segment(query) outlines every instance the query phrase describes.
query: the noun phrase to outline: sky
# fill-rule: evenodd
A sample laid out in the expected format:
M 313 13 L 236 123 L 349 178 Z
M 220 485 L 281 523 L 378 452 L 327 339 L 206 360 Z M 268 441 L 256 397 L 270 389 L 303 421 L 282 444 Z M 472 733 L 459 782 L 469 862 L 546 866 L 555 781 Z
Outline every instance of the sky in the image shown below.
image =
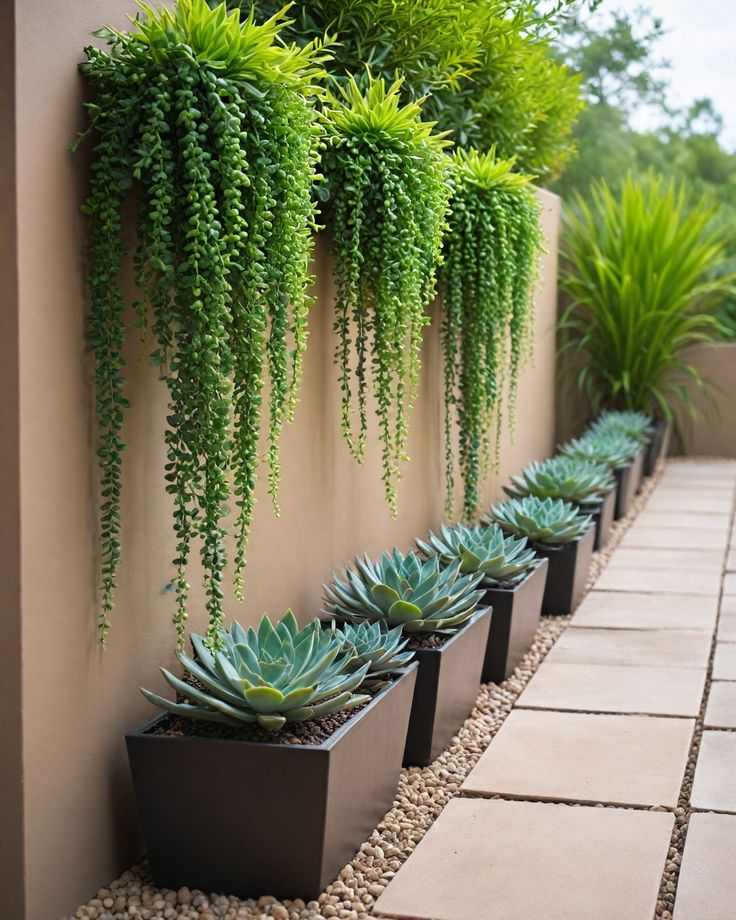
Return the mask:
M 724 120 L 724 127 L 721 139 L 726 148 L 736 151 L 736 0 L 604 0 L 596 16 L 605 15 L 606 10 L 632 11 L 641 6 L 647 7 L 662 21 L 667 33 L 657 46 L 658 56 L 669 60 L 671 67 L 666 74 L 671 86 L 670 102 L 678 107 L 683 107 L 696 98 L 710 97 Z M 652 113 L 642 112 L 634 120 L 634 126 L 642 131 L 656 126 Z

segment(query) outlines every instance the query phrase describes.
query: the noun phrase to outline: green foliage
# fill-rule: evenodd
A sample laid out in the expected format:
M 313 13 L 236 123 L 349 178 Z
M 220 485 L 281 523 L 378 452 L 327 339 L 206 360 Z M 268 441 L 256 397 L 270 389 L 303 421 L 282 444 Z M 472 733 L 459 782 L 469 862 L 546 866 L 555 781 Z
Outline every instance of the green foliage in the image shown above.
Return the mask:
M 278 438 L 282 423 L 293 415 L 306 336 L 308 268 L 313 217 L 310 192 L 315 176 L 319 136 L 311 97 L 322 74 L 320 54 L 310 45 L 299 51 L 279 44 L 280 18 L 258 25 L 200 0 L 179 0 L 171 11 L 146 8 L 128 33 L 101 30 L 110 50 L 88 47 L 81 69 L 97 92 L 89 108 L 94 146 L 90 193 L 84 209 L 92 217 L 89 328 L 94 354 L 102 493 L 101 516 L 102 596 L 99 624 L 102 641 L 107 638 L 119 563 L 121 432 L 125 407 L 123 363 L 123 299 L 118 277 L 124 255 L 119 215 L 128 191 L 135 182 L 138 238 L 133 260 L 142 300 L 135 304 L 144 342 L 156 341 L 150 356 L 169 387 L 166 481 L 175 505 L 177 630 L 182 643 L 188 591 L 187 572 L 192 542 L 200 543 L 210 621 L 209 638 L 215 642 L 222 619 L 222 579 L 226 562 L 224 506 L 232 491 L 237 507 L 234 566 L 239 591 L 253 506 L 264 376 L 269 368 L 268 441 L 269 490 L 275 504 L 279 477 Z
M 639 443 L 621 432 L 617 431 L 587 431 L 581 438 L 572 440 L 561 446 L 560 451 L 561 456 L 586 460 L 599 464 L 604 464 L 610 469 L 615 470 L 628 465 L 641 448 Z
M 342 623 L 337 631 L 338 636 L 342 636 L 346 647 L 350 647 L 352 651 L 348 666 L 352 669 L 368 666 L 366 682 L 372 682 L 404 667 L 412 661 L 415 652 L 405 650 L 409 637 L 404 637 L 402 625 L 389 629 L 383 622 L 370 622 L 365 620 L 354 624 L 347 622 Z
M 648 443 L 652 436 L 654 429 L 653 420 L 651 416 L 639 411 L 604 411 L 590 424 L 589 431 L 591 435 L 608 435 L 619 434 L 634 441 L 640 446 Z
M 401 625 L 407 633 L 453 632 L 471 617 L 484 593 L 475 589 L 483 577 L 483 572 L 460 576 L 460 561 L 441 568 L 437 555 L 422 562 L 415 552 L 404 555 L 394 548 L 392 554 L 384 553 L 376 563 L 366 558 L 355 558 L 356 570 L 346 569 L 346 581 L 334 576 L 331 584 L 323 586 L 326 604 L 325 613 L 350 622 L 372 621 L 385 623 L 389 627 Z
M 433 133 L 433 124 L 421 121 L 419 102 L 401 104 L 398 81 L 386 89 L 383 80 L 371 80 L 364 94 L 352 78 L 337 98 L 332 97 L 327 114 L 327 149 L 324 156 L 325 174 L 331 190 L 333 249 L 337 286 L 335 332 L 337 339 L 335 361 L 339 368 L 342 393 L 342 430 L 352 453 L 359 462 L 363 461 L 367 430 L 367 398 L 369 381 L 375 394 L 382 452 L 383 481 L 392 516 L 397 512 L 396 479 L 405 456 L 409 414 L 418 390 L 422 329 L 429 321 L 426 309 L 433 296 L 449 192 L 443 138 Z
M 731 300 L 718 312 L 716 317 L 722 337 L 727 341 L 736 341 L 736 300 Z
M 604 464 L 590 460 L 566 456 L 558 456 L 531 463 L 519 476 L 511 476 L 511 485 L 503 488 L 510 497 L 521 497 L 530 495 L 542 498 L 557 498 L 577 504 L 589 505 L 599 503 L 607 493 L 614 489 L 615 481 L 608 467 Z
M 490 457 L 491 425 L 496 421 L 496 452 L 498 448 L 504 375 L 508 372 L 509 412 L 513 418 L 518 377 L 525 355 L 530 351 L 533 316 L 533 295 L 541 238 L 538 198 L 529 186 L 530 178 L 513 171 L 514 161 L 497 159 L 493 147 L 487 154 L 458 150 L 453 157 L 453 196 L 444 247 L 442 337 L 444 366 L 445 426 L 448 515 L 452 513 L 455 462 L 453 445 L 455 428 L 457 433 L 458 463 L 464 486 L 463 517 L 471 520 L 478 506 L 479 486 Z
M 589 399 L 595 412 L 602 406 L 660 414 L 671 420 L 676 405 L 693 410 L 688 383 L 704 387 L 700 373 L 687 358 L 686 349 L 694 343 L 712 340 L 717 326 L 710 309 L 733 290 L 732 277 L 717 274 L 724 263 L 724 230 L 713 223 L 715 211 L 704 199 L 688 205 L 685 189 L 655 177 L 639 183 L 629 175 L 618 195 L 604 182 L 594 185 L 590 204 L 577 195 L 575 212 L 568 213 L 563 242 L 564 262 L 560 281 L 570 301 L 560 323 L 563 340 L 560 356 L 566 360 L 566 370 Z
M 484 575 L 480 584 L 485 588 L 496 587 L 506 588 L 514 586 L 524 579 L 539 561 L 533 549 L 528 547 L 526 539 L 506 536 L 498 526 L 494 524 L 489 526 L 477 525 L 471 528 L 460 525 L 449 527 L 442 525 L 439 536 L 430 531 L 427 542 L 416 540 L 419 549 L 429 557 L 437 555 L 443 565 L 449 565 L 459 561 L 461 574 L 480 572 Z
M 498 524 L 505 531 L 527 539 L 531 544 L 557 545 L 569 543 L 583 535 L 592 524 L 592 517 L 582 512 L 576 505 L 558 498 L 540 498 L 536 496 L 528 496 L 521 498 L 512 498 L 493 506 L 489 517 L 485 517 L 486 522 Z
M 356 667 L 352 650 L 337 631 L 323 629 L 317 618 L 300 630 L 290 609 L 275 627 L 265 615 L 257 631 L 250 627 L 246 632 L 236 621 L 229 631 L 220 630 L 218 649 L 210 650 L 202 637 L 192 633 L 191 638 L 197 657 L 196 662 L 179 649 L 177 658 L 193 680 L 189 682 L 179 679 L 162 667 L 161 672 L 170 686 L 188 702 L 174 702 L 144 689 L 142 693 L 151 703 L 175 714 L 195 719 L 222 723 L 236 727 L 252 722 L 270 731 L 278 731 L 286 723 L 301 722 L 359 706 L 370 700 L 369 696 L 352 693 L 363 682 L 370 668 L 369 661 Z
M 557 174 L 574 152 L 569 133 L 582 107 L 578 77 L 553 55 L 550 44 L 561 23 L 560 11 L 572 3 L 566 0 L 544 15 L 533 0 L 483 0 L 470 4 L 461 0 L 307 0 L 299 0 L 290 11 L 294 22 L 284 34 L 300 46 L 316 37 L 336 37 L 331 80 L 342 84 L 350 77 L 361 79 L 367 65 L 373 74 L 390 84 L 398 75 L 404 77 L 404 97 L 412 101 L 431 94 L 425 108 L 428 118 L 436 121 L 460 145 L 487 149 L 495 143 L 502 157 L 517 156 L 521 169 L 545 176 Z M 280 0 L 256 0 L 257 15 L 268 16 L 280 9 Z M 230 0 L 231 4 L 250 10 L 251 0 Z

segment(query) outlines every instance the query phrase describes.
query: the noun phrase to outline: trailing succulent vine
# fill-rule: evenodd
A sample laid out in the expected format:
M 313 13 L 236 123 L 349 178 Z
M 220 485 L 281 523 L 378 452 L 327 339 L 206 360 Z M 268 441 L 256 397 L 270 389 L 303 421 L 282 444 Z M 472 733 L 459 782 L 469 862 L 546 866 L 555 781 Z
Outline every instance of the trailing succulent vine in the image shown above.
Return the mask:
M 352 77 L 338 97 L 332 97 L 326 109 L 327 137 L 324 171 L 330 198 L 337 292 L 334 330 L 338 340 L 334 359 L 340 370 L 343 433 L 353 456 L 361 463 L 364 457 L 367 429 L 367 405 L 369 381 L 375 395 L 382 448 L 383 479 L 386 497 L 394 517 L 397 510 L 396 482 L 401 461 L 406 459 L 408 416 L 418 389 L 422 329 L 429 321 L 426 309 L 434 294 L 449 192 L 444 137 L 433 132 L 433 123 L 422 122 L 419 102 L 400 103 L 400 79 L 387 89 L 383 80 L 369 80 L 364 94 Z
M 293 416 L 306 336 L 308 272 L 314 212 L 311 196 L 321 136 L 313 103 L 325 56 L 315 44 L 299 50 L 279 43 L 280 15 L 260 25 L 221 5 L 211 10 L 205 0 L 179 0 L 172 10 L 142 7 L 129 32 L 100 31 L 109 49 L 88 48 L 81 69 L 97 92 L 89 107 L 94 148 L 90 192 L 84 210 L 91 216 L 90 334 L 94 355 L 101 480 L 101 605 L 98 623 L 102 642 L 107 639 L 120 557 L 120 503 L 122 430 L 125 408 L 123 296 L 118 277 L 126 251 L 121 239 L 121 208 L 131 187 L 136 184 L 137 236 L 134 263 L 141 296 L 136 306 L 139 326 L 153 339 L 151 357 L 169 388 L 166 482 L 174 501 L 176 628 L 183 643 L 189 586 L 187 573 L 193 541 L 199 541 L 210 622 L 208 639 L 216 645 L 223 616 L 223 572 L 226 562 L 225 503 L 233 493 L 236 506 L 234 563 L 236 590 L 240 592 L 259 456 L 259 426 L 265 376 L 269 376 L 267 461 L 270 493 L 275 507 L 279 481 L 278 439 L 282 424 Z
M 519 372 L 530 349 L 533 313 L 532 295 L 537 271 L 537 258 L 542 242 L 537 198 L 529 185 L 532 177 L 513 172 L 514 161 L 497 159 L 493 148 L 486 154 L 458 149 L 452 157 L 454 190 L 450 205 L 449 226 L 444 242 L 442 339 L 444 363 L 446 464 L 448 515 L 453 513 L 456 461 L 463 481 L 463 517 L 469 521 L 476 513 L 479 497 L 479 484 L 491 460 L 491 426 L 496 423 L 496 457 L 501 420 L 503 388 L 507 385 L 509 418 L 513 419 Z M 453 446 L 457 436 L 457 462 Z

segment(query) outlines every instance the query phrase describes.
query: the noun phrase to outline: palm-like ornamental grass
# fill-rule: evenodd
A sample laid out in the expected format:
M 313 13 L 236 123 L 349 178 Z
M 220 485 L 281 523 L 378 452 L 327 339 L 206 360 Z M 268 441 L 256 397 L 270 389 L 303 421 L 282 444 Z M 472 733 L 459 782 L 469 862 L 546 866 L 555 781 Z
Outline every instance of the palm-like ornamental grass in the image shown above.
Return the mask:
M 589 432 L 596 434 L 605 434 L 618 433 L 630 438 L 640 444 L 646 444 L 650 439 L 654 429 L 652 417 L 644 413 L 636 411 L 604 411 L 593 421 L 589 428 Z
M 336 632 L 344 638 L 345 647 L 350 649 L 349 668 L 356 669 L 368 664 L 368 670 L 366 681 L 385 676 L 406 666 L 414 656 L 413 651 L 404 651 L 410 636 L 404 636 L 402 625 L 390 629 L 382 622 L 372 622 L 365 620 L 357 623 L 343 622 Z
M 257 631 L 250 627 L 246 632 L 236 621 L 228 630 L 220 631 L 221 649 L 209 649 L 201 636 L 192 634 L 191 639 L 197 658 L 196 662 L 179 650 L 176 656 L 185 669 L 201 686 L 193 686 L 161 668 L 162 674 L 171 687 L 189 702 L 174 702 L 144 689 L 143 694 L 152 703 L 178 715 L 235 726 L 251 722 L 275 732 L 288 722 L 301 722 L 361 705 L 370 700 L 369 696 L 353 693 L 362 683 L 371 667 L 368 662 L 355 667 L 354 656 L 344 637 L 337 630 L 324 630 L 317 618 L 300 630 L 290 609 L 275 627 L 265 615 Z
M 503 488 L 510 497 L 535 496 L 539 498 L 556 498 L 580 504 L 592 504 L 599 503 L 604 495 L 615 487 L 615 481 L 610 471 L 605 465 L 585 459 L 565 456 L 559 456 L 532 463 L 524 469 L 521 475 L 511 477 L 511 485 Z
M 561 446 L 559 455 L 572 458 L 587 460 L 592 462 L 606 465 L 609 469 L 614 470 L 625 467 L 642 448 L 639 442 L 620 431 L 614 430 L 607 431 L 603 430 L 597 431 L 589 430 L 578 439 L 572 440 Z
M 484 576 L 482 572 L 461 576 L 459 560 L 445 567 L 440 565 L 438 557 L 434 556 L 423 562 L 416 553 L 403 554 L 394 548 L 392 553 L 384 553 L 376 563 L 366 557 L 355 559 L 355 570 L 347 568 L 344 581 L 333 574 L 332 584 L 323 586 L 326 600 L 325 613 L 350 622 L 369 620 L 384 623 L 391 627 L 401 625 L 407 633 L 453 632 L 472 616 L 484 592 L 475 589 Z
M 500 525 L 505 531 L 527 539 L 532 544 L 556 545 L 569 543 L 583 535 L 592 524 L 592 516 L 582 513 L 576 505 L 561 499 L 548 498 L 542 499 L 535 496 L 518 497 L 494 505 L 491 511 L 489 521 Z
M 481 582 L 482 587 L 510 587 L 518 583 L 538 564 L 539 560 L 533 549 L 528 546 L 526 539 L 504 534 L 497 524 L 486 526 L 479 525 L 472 527 L 458 525 L 451 527 L 442 524 L 439 536 L 430 531 L 427 541 L 416 540 L 421 551 L 429 557 L 437 555 L 444 566 L 459 561 L 461 574 L 481 572 L 483 576 Z

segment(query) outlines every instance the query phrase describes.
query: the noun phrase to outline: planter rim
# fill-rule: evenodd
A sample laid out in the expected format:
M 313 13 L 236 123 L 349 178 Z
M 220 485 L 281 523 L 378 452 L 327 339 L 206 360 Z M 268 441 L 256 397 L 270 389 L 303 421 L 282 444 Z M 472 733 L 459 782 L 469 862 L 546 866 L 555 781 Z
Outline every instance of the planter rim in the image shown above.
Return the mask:
M 319 744 L 277 744 L 265 741 L 261 742 L 228 738 L 202 737 L 194 735 L 176 736 L 168 736 L 164 735 L 150 736 L 148 730 L 160 720 L 166 717 L 167 713 L 159 713 L 141 727 L 125 733 L 125 737 L 146 737 L 168 738 L 178 743 L 220 743 L 238 745 L 260 749 L 289 749 L 305 751 L 330 751 L 349 729 L 367 715 L 400 680 L 418 668 L 419 662 L 415 660 L 395 672 L 395 678 L 386 687 L 382 688 L 370 702 L 333 732 L 331 736 Z
M 547 566 L 549 562 L 548 558 L 543 556 L 538 556 L 535 560 L 535 564 L 531 567 L 522 580 L 511 587 L 491 586 L 480 586 L 485 591 L 501 592 L 509 594 L 512 594 L 519 590 L 535 573 L 540 567 Z
M 492 611 L 492 605 L 481 605 L 479 604 L 471 617 L 461 625 L 461 627 L 454 632 L 450 638 L 437 648 L 431 648 L 417 649 L 413 650 L 416 655 L 420 654 L 425 655 L 436 655 L 440 654 L 454 643 L 459 636 L 461 636 L 464 630 Z M 417 661 L 412 663 L 418 663 Z
M 595 526 L 592 522 L 591 525 L 582 533 L 573 539 L 563 543 L 551 544 L 552 543 L 535 542 L 533 545 L 536 549 L 540 547 L 547 550 L 560 550 L 584 539 Z

